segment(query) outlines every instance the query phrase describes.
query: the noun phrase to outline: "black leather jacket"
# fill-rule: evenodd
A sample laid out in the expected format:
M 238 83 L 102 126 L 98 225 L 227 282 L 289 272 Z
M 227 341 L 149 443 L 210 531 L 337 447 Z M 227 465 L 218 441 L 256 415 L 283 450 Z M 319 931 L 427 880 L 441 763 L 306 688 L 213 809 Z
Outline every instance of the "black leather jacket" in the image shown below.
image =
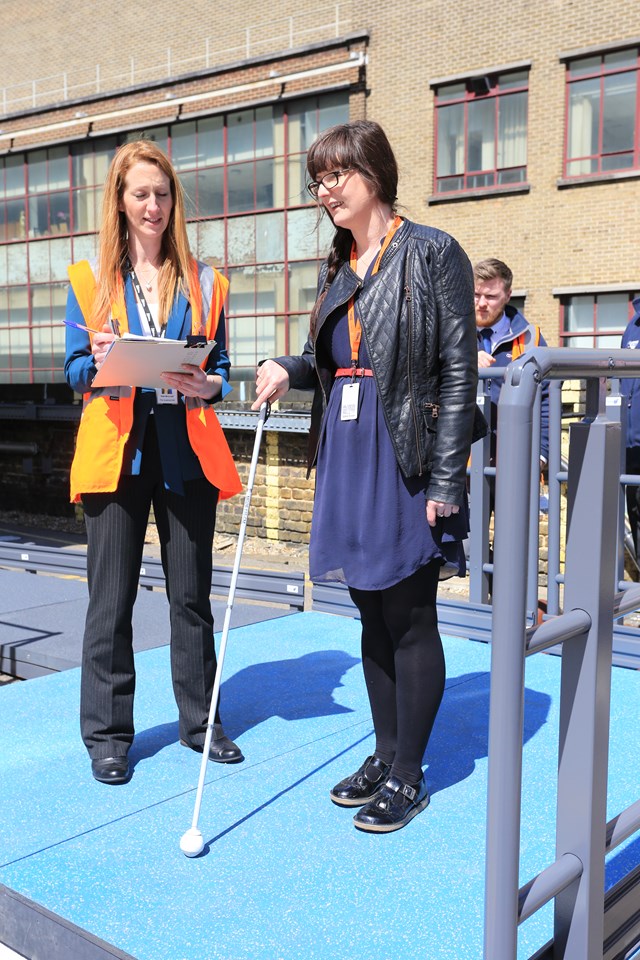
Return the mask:
M 358 298 L 358 312 L 382 408 L 400 469 L 406 477 L 428 474 L 427 499 L 459 504 L 463 495 L 475 411 L 477 376 L 477 342 L 474 310 L 472 265 L 458 243 L 444 232 L 405 220 L 384 254 L 379 269 Z M 289 373 L 290 387 L 301 389 L 315 388 L 310 431 L 309 468 L 316 458 L 322 416 L 333 384 L 335 367 L 317 344 L 319 330 L 333 310 L 345 304 L 363 282 L 345 262 L 339 269 L 322 304 L 314 339 L 310 335 L 301 356 L 275 358 Z M 318 290 L 322 290 L 327 267 L 321 269 Z

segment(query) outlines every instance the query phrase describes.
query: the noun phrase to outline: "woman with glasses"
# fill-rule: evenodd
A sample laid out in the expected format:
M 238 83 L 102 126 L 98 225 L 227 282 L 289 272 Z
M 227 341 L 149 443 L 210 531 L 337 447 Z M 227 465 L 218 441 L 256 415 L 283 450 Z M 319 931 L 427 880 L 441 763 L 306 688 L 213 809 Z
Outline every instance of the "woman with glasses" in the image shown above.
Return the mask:
M 153 142 L 140 140 L 121 146 L 112 160 L 105 184 L 98 263 L 81 261 L 69 267 L 71 285 L 67 306 L 66 381 L 83 397 L 83 409 L 71 472 L 71 500 L 82 500 L 87 531 L 88 606 L 83 644 L 81 687 L 81 733 L 91 760 L 92 776 L 101 783 L 115 785 L 127 782 L 131 774 L 129 751 L 134 738 L 134 669 L 132 617 L 150 508 L 154 510 L 170 612 L 171 670 L 182 744 L 202 753 L 216 666 L 211 605 L 212 545 L 218 501 L 239 492 L 242 486 L 212 405 L 230 390 L 223 304 L 228 285 L 225 278 L 190 254 L 181 184 L 168 158 Z M 165 388 L 92 386 L 117 333 L 205 342 L 216 340 L 200 366 L 191 363 L 164 375 Z M 226 737 L 217 715 L 209 759 L 222 763 L 243 760 L 239 746 Z
M 256 409 L 265 400 L 277 400 L 290 388 L 314 388 L 309 463 L 318 467 L 310 549 L 310 574 L 313 581 L 345 581 L 362 621 L 362 662 L 375 730 L 375 748 L 358 769 L 330 790 L 331 800 L 344 807 L 361 807 L 353 819 L 357 829 L 385 833 L 402 827 L 430 803 L 421 763 L 444 690 L 445 666 L 436 613 L 436 591 L 442 571 L 466 573 L 462 541 L 467 536 L 466 471 L 474 421 L 477 367 L 472 267 L 455 239 L 435 229 L 416 224 L 396 214 L 398 167 L 387 137 L 377 122 L 357 121 L 331 128 L 316 139 L 308 154 L 309 191 L 336 228 L 331 249 L 320 273 L 317 299 L 310 318 L 310 334 L 301 356 L 264 361 L 258 368 Z

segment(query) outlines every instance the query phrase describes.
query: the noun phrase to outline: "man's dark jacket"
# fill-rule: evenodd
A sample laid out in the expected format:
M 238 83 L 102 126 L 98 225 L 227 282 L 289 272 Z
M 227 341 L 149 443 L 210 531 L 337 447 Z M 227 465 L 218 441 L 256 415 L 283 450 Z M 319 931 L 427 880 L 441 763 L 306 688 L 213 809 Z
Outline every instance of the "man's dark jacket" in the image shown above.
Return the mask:
M 473 275 L 468 258 L 454 238 L 438 230 L 404 220 L 382 258 L 379 270 L 358 296 L 358 312 L 376 386 L 399 467 L 406 477 L 429 474 L 427 498 L 449 503 L 460 503 L 463 495 L 476 404 L 477 362 Z M 320 435 L 321 421 L 334 380 L 335 366 L 318 345 L 318 335 L 329 314 L 346 303 L 363 283 L 347 263 L 342 263 L 322 302 L 313 336 L 308 339 L 301 356 L 276 358 L 289 374 L 291 388 L 315 389 L 310 429 L 309 468 L 314 464 Z M 327 269 L 326 262 L 321 270 L 318 289 L 323 290 Z

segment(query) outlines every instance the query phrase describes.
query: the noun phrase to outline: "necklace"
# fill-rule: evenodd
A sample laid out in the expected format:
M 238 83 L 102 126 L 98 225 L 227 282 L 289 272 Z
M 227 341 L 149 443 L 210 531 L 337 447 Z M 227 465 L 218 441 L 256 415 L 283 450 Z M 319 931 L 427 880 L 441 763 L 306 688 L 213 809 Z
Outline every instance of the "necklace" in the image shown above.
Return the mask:
M 151 292 L 153 283 L 159 271 L 156 267 L 152 275 L 149 279 L 143 277 L 143 282 L 147 292 Z

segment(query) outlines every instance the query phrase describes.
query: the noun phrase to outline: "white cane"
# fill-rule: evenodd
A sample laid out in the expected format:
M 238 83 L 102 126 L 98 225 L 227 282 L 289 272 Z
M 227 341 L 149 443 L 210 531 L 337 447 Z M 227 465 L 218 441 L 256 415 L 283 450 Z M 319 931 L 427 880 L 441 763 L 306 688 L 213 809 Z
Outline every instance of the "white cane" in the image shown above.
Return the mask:
M 197 857 L 202 851 L 205 845 L 198 825 L 209 752 L 212 738 L 220 685 L 235 592 L 245 535 L 263 428 L 270 412 L 270 405 L 266 400 L 260 407 L 248 480 L 239 532 L 235 558 L 230 585 L 212 694 L 195 801 L 191 828 L 182 835 L 180 842 L 180 849 L 188 857 Z

